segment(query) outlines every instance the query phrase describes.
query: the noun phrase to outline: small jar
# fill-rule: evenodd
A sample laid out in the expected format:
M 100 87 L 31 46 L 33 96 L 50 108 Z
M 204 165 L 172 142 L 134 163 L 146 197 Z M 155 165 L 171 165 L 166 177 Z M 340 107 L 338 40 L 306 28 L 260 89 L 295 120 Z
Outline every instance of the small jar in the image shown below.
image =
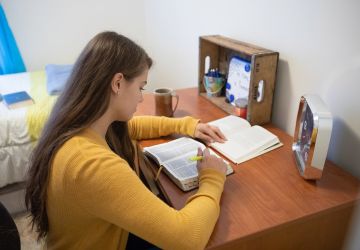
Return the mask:
M 240 98 L 235 100 L 235 114 L 240 117 L 246 119 L 247 119 L 247 107 L 248 103 L 247 99 L 244 99 Z

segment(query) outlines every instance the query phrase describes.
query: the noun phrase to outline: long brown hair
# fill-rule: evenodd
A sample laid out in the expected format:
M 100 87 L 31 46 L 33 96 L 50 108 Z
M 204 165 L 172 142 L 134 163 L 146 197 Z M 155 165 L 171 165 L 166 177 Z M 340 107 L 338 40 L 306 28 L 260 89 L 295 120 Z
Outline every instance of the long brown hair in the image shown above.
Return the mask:
M 75 63 L 71 74 L 62 93 L 59 97 L 44 128 L 30 159 L 30 165 L 26 189 L 25 202 L 27 208 L 30 212 L 32 225 L 39 234 L 39 239 L 46 236 L 49 229 L 46 207 L 47 197 L 47 189 L 52 161 L 57 150 L 68 140 L 103 115 L 108 106 L 110 97 L 111 81 L 115 74 L 121 72 L 126 80 L 130 81 L 152 65 L 152 60 L 141 47 L 129 39 L 114 32 L 102 32 L 94 37 L 86 46 Z M 134 168 L 134 149 L 128 133 L 127 122 L 116 121 L 110 125 L 106 135 L 106 139 L 111 149 L 123 158 Z

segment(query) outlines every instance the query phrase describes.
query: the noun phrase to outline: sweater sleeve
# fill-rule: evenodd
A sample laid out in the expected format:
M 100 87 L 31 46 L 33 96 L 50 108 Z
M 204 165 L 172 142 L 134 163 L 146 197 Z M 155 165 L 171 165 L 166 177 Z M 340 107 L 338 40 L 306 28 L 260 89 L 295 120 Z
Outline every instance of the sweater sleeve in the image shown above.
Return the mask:
M 193 136 L 195 132 L 196 125 L 198 124 L 199 120 L 188 116 L 181 118 L 173 118 L 153 116 L 134 116 L 129 122 L 129 132 L 131 138 L 137 140 L 153 138 L 169 135 L 173 133 L 183 134 L 194 137 Z
M 74 167 L 70 167 L 66 174 L 68 193 L 73 202 L 92 215 L 107 221 L 135 234 L 161 248 L 166 249 L 202 249 L 206 246 L 219 215 L 219 202 L 226 176 L 215 170 L 208 169 L 200 171 L 200 184 L 199 191 L 189 199 L 185 207 L 178 211 L 170 207 L 148 190 L 125 161 L 108 150 L 87 150 L 86 155 L 78 155 L 71 163 Z M 101 155 L 101 158 L 95 157 Z

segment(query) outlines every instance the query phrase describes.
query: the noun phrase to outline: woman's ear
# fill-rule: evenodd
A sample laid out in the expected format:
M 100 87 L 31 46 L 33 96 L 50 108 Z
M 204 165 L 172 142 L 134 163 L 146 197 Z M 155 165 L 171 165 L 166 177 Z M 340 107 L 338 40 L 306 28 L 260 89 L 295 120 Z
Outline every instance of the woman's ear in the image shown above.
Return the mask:
M 111 87 L 113 92 L 118 95 L 119 94 L 122 87 L 124 86 L 122 86 L 124 83 L 124 79 L 125 81 L 124 75 L 121 73 L 116 73 L 113 77 L 112 81 L 111 82 Z

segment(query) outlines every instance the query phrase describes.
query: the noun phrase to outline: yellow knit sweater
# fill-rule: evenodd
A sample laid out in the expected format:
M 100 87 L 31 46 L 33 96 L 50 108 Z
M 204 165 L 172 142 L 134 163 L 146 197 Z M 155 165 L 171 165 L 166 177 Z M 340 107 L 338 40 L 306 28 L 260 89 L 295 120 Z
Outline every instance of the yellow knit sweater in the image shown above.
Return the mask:
M 200 186 L 198 192 L 188 200 L 184 208 L 178 211 L 170 207 L 150 192 L 144 185 L 126 161 L 111 151 L 103 138 L 94 131 L 89 128 L 70 139 L 58 150 L 52 164 L 47 192 L 47 211 L 49 223 L 49 231 L 46 244 L 48 249 L 125 249 L 129 231 L 161 248 L 168 249 L 203 249 L 206 245 L 219 215 L 219 202 L 225 179 L 224 175 L 214 169 L 208 169 L 200 171 Z M 198 121 L 190 117 L 180 118 L 172 118 L 143 116 L 133 118 L 129 123 L 129 131 L 132 139 L 138 139 L 152 138 L 177 133 L 193 136 Z

